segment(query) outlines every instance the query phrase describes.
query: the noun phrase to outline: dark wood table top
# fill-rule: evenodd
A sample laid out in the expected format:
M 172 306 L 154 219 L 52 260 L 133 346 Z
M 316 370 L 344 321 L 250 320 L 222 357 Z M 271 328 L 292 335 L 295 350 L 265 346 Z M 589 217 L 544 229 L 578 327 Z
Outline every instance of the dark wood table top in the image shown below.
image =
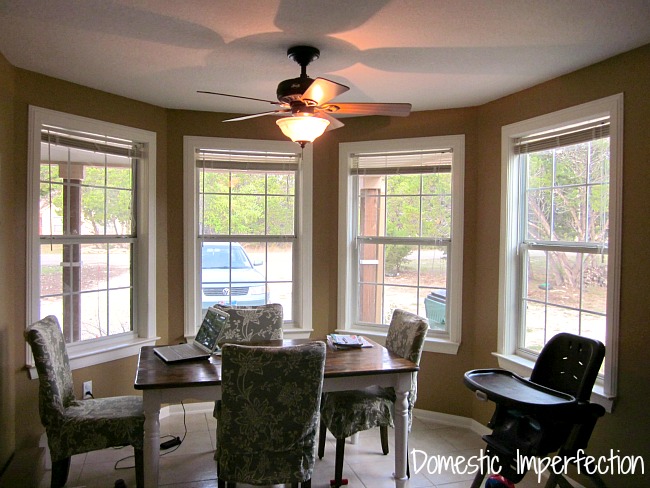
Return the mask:
M 134 387 L 139 390 L 217 385 L 221 384 L 221 356 L 213 356 L 208 360 L 197 360 L 172 364 L 167 364 L 154 353 L 153 346 L 146 346 L 141 349 L 135 379 Z M 393 354 L 384 347 L 374 342 L 369 340 L 373 347 L 367 348 L 340 350 L 327 345 L 326 350 L 325 378 L 367 375 L 376 375 L 392 373 L 413 372 L 418 370 L 418 366 L 412 362 Z M 287 339 L 280 341 L 270 341 L 263 344 L 269 346 L 286 346 L 306 343 L 307 339 Z

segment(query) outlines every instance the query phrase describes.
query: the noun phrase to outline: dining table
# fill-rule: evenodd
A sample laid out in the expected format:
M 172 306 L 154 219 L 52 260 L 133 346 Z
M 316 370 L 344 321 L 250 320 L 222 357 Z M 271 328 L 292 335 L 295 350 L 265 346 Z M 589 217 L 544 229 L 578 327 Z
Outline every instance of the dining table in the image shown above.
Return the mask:
M 158 487 L 160 446 L 160 410 L 164 404 L 177 404 L 189 400 L 214 402 L 221 398 L 221 357 L 217 353 L 208 359 L 167 364 L 154 353 L 154 346 L 145 346 L 140 351 L 135 378 L 134 389 L 142 391 L 145 420 L 144 427 L 144 476 L 145 488 Z M 394 422 L 395 426 L 394 447 L 395 470 L 392 474 L 397 487 L 404 486 L 407 479 L 408 409 L 408 393 L 411 387 L 412 373 L 418 370 L 418 365 L 393 353 L 377 342 L 367 339 L 368 347 L 338 349 L 323 339 L 327 346 L 324 371 L 323 392 L 359 389 L 374 385 L 394 388 L 396 394 Z M 300 344 L 315 339 L 286 339 L 246 344 L 282 347 Z

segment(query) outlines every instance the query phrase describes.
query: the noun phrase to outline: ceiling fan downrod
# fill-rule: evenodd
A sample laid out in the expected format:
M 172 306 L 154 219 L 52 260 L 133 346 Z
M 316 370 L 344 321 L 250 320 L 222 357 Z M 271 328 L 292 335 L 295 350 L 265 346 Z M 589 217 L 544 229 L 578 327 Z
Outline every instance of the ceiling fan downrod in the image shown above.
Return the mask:
M 289 48 L 287 52 L 287 57 L 301 66 L 301 77 L 307 77 L 306 68 L 310 63 L 320 57 L 320 51 L 316 47 L 300 45 L 302 46 L 294 46 Z

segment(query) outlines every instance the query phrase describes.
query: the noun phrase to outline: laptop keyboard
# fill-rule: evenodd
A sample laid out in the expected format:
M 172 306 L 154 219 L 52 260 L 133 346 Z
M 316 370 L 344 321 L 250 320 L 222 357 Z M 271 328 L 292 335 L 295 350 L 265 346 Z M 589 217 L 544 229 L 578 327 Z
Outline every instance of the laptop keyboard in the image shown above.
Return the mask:
M 190 358 L 195 357 L 200 351 L 196 348 L 192 347 L 188 347 L 184 344 L 179 346 L 172 346 L 171 349 L 178 357 L 180 359 Z

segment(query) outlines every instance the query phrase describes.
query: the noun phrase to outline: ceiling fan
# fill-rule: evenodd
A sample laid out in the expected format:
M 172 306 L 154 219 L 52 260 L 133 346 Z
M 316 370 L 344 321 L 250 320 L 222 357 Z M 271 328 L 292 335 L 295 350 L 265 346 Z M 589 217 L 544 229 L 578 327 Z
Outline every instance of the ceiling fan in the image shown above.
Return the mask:
M 309 64 L 320 57 L 320 50 L 311 46 L 295 46 L 288 49 L 287 56 L 301 66 L 301 73 L 299 77 L 285 80 L 279 83 L 276 92 L 278 101 L 267 100 L 258 98 L 199 90 L 198 93 L 217 95 L 264 102 L 279 107 L 274 110 L 227 119 L 223 122 L 239 121 L 267 115 L 275 115 L 283 117 L 276 122 L 285 134 L 303 147 L 307 142 L 311 142 L 329 127 L 329 131 L 345 125 L 331 115 L 336 114 L 406 116 L 410 115 L 411 103 L 346 103 L 330 102 L 333 98 L 349 90 L 348 86 L 320 77 L 313 79 L 307 76 L 306 69 Z

